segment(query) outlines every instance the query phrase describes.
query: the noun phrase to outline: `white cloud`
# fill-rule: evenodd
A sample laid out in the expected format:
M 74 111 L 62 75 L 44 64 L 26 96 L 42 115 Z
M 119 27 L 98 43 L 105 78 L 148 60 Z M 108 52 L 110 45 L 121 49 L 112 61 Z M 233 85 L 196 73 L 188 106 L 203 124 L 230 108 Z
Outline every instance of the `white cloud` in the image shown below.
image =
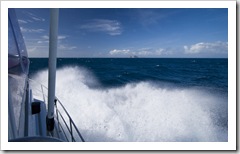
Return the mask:
M 49 41 L 47 40 L 41 40 L 37 41 L 38 44 L 49 43 Z
M 26 20 L 18 19 L 19 24 L 24 24 L 28 23 Z
M 115 49 L 110 51 L 109 54 L 112 56 L 132 56 L 147 57 L 164 56 L 172 54 L 172 52 L 168 51 L 165 49 L 161 48 L 157 49 L 149 48 L 140 48 L 142 49 L 137 49 L 133 51 L 132 51 L 128 49 L 119 50 Z
M 44 45 L 34 44 L 26 42 L 27 52 L 28 50 L 28 56 L 31 57 L 48 57 L 48 46 Z
M 131 54 L 135 55 L 139 55 L 143 56 L 152 55 L 152 52 L 147 50 L 142 50 L 144 51 L 134 52 Z
M 171 52 L 166 50 L 167 49 L 160 48 L 156 49 L 148 48 L 142 48 L 144 49 L 140 49 L 134 54 L 141 56 L 162 56 L 171 54 Z
M 65 41 L 61 41 L 67 38 L 69 36 L 65 35 L 59 35 L 58 38 L 58 49 L 61 50 L 67 51 L 68 50 L 72 50 L 78 48 L 75 46 L 67 45 L 67 44 L 63 42 Z M 48 35 L 44 35 L 40 38 L 42 38 L 42 40 L 39 40 L 38 43 L 49 43 L 49 36 Z
M 198 54 L 205 53 L 212 54 L 210 53 L 226 54 L 228 51 L 228 44 L 227 42 L 223 42 L 217 41 L 219 42 L 209 43 L 201 42 L 190 46 L 186 46 L 186 45 L 183 47 L 185 52 L 185 54 Z
M 37 47 L 29 47 L 31 48 L 27 48 L 28 52 L 32 52 L 36 51 Z
M 122 30 L 121 23 L 115 20 L 99 19 L 93 19 L 95 20 L 90 20 L 86 23 L 81 26 L 80 25 L 80 29 L 84 29 L 92 32 L 104 32 L 108 34 L 113 36 L 117 35 L 121 35 L 122 34 Z
M 23 32 L 28 33 L 41 33 L 45 31 L 44 29 L 32 29 L 20 27 L 21 31 L 21 32 L 25 33 Z
M 59 50 L 64 50 L 64 51 L 76 49 L 78 47 L 74 46 L 71 46 L 63 44 L 60 44 L 58 47 Z
M 60 35 L 58 36 L 58 40 L 66 39 L 68 36 Z
M 24 12 L 31 20 L 35 21 L 39 21 L 44 22 L 45 20 L 45 18 L 43 18 L 32 13 L 27 11 L 24 11 Z
M 149 25 L 158 23 L 160 20 L 168 16 L 165 14 L 159 13 L 158 10 L 150 9 L 137 9 L 136 12 L 138 14 L 136 14 L 139 20 L 139 21 L 141 24 L 146 26 Z
M 111 55 L 129 55 L 130 54 L 130 50 L 124 50 L 126 49 L 122 50 L 119 50 L 115 49 L 113 50 L 112 50 L 108 53 Z
M 67 38 L 69 36 L 63 35 L 59 35 L 58 38 L 58 40 L 62 40 Z M 44 35 L 40 38 L 47 40 L 49 40 L 49 36 L 48 35 Z
M 26 14 L 27 19 L 23 20 L 24 19 L 18 19 L 19 24 L 25 24 L 35 22 L 44 22 L 45 20 L 45 18 L 43 18 L 32 13 L 27 11 L 23 11 L 24 14 Z
M 166 54 L 166 50 L 161 48 L 160 48 L 155 51 L 156 55 L 161 55 Z
M 44 39 L 48 40 L 49 38 L 49 36 L 48 35 L 44 35 L 43 37 L 42 35 L 42 39 Z
M 45 19 L 40 17 L 32 17 L 33 20 L 38 21 L 45 21 Z

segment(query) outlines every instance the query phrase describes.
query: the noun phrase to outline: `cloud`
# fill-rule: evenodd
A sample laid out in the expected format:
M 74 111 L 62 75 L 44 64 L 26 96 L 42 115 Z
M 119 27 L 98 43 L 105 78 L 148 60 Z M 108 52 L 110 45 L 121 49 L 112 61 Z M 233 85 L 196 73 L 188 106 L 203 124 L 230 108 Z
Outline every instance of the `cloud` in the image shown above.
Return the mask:
M 119 50 L 117 49 L 112 50 L 108 53 L 112 56 L 132 56 L 147 57 L 164 56 L 172 54 L 172 52 L 162 48 L 155 49 L 151 48 L 140 48 L 142 49 L 137 49 L 133 51 L 132 51 L 128 49 Z
M 64 44 L 60 44 L 59 46 L 58 44 L 58 49 L 61 50 L 67 51 L 68 50 L 72 50 L 78 48 L 75 46 L 71 46 Z
M 165 18 L 167 15 L 157 12 L 160 10 L 152 9 L 137 9 L 136 12 L 137 10 L 137 15 L 139 20 L 141 24 L 146 26 L 149 25 L 158 23 L 161 19 Z
M 119 50 L 115 49 L 113 50 L 112 50 L 108 53 L 111 55 L 129 55 L 130 54 L 130 50 L 124 50 L 126 49 L 122 50 Z
M 33 29 L 20 27 L 21 31 L 21 32 L 26 33 L 41 33 L 45 31 L 44 29 Z
M 44 39 L 49 40 L 49 36 L 48 35 L 44 35 L 40 38 Z
M 160 48 L 156 50 L 155 53 L 157 55 L 167 55 L 171 53 L 172 52 L 170 52 L 165 49 Z
M 58 40 L 66 39 L 68 36 L 63 35 L 59 35 L 58 38 Z
M 122 33 L 122 30 L 121 23 L 115 20 L 99 19 L 93 19 L 88 21 L 84 24 L 80 26 L 80 29 L 84 29 L 91 32 L 104 32 L 112 36 L 119 35 L 123 34 Z
M 139 49 L 137 52 L 133 53 L 140 56 L 164 56 L 172 54 L 172 52 L 167 50 L 163 48 L 159 48 L 155 49 L 151 48 L 141 48 L 143 49 Z
M 43 18 L 36 17 L 32 17 L 33 20 L 38 21 L 45 21 L 45 19 Z
M 69 36 L 65 35 L 58 35 L 58 40 L 62 40 L 67 38 Z M 41 36 L 42 39 L 49 40 L 49 36 L 48 35 L 45 35 Z
M 75 46 L 67 45 L 67 44 L 63 42 L 65 41 L 61 41 L 67 38 L 69 36 L 65 35 L 59 35 L 58 38 L 58 49 L 60 50 L 69 51 L 67 50 L 72 50 L 78 48 Z M 42 40 L 39 40 L 38 43 L 49 43 L 49 36 L 48 35 L 44 35 L 40 38 L 42 38 Z
M 226 54 L 228 51 L 228 43 L 226 42 L 217 41 L 219 42 L 209 43 L 202 42 L 195 44 L 194 44 L 190 46 L 186 46 L 186 45 L 183 47 L 185 52 L 183 53 L 188 54 L 192 54 L 211 53 Z
M 47 40 L 41 40 L 37 41 L 38 44 L 49 43 L 49 41 Z
M 36 51 L 37 47 L 31 47 L 27 48 L 28 52 L 32 52 Z
M 46 19 L 39 16 L 35 15 L 36 14 L 26 11 L 23 12 L 31 19 L 28 21 L 31 21 L 44 22 L 45 20 Z
M 19 24 L 24 24 L 28 23 L 26 20 L 18 19 Z
M 142 26 L 147 27 L 151 25 L 159 24 L 161 22 L 166 19 L 170 18 L 172 16 L 181 12 L 180 10 L 174 10 L 168 11 L 164 9 L 160 9 L 156 8 L 155 9 L 151 8 L 138 8 L 140 9 L 135 9 L 135 10 L 130 16 L 133 20 L 137 20 Z
M 35 44 L 31 42 L 26 42 L 27 52 L 28 50 L 28 56 L 31 57 L 48 57 L 48 46 L 39 44 Z

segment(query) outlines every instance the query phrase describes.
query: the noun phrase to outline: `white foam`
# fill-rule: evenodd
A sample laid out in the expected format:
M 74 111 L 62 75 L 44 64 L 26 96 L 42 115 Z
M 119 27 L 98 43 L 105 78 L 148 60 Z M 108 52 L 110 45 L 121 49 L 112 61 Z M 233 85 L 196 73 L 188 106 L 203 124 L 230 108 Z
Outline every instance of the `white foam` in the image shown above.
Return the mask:
M 92 88 L 99 84 L 94 75 L 85 69 L 77 67 L 66 67 L 57 71 L 57 81 L 56 92 L 58 97 L 65 106 L 74 120 L 86 141 L 170 141 L 228 141 L 227 130 L 227 126 L 222 125 L 222 121 L 225 117 L 225 123 L 227 123 L 227 99 L 208 93 L 203 90 L 199 90 L 191 88 L 186 89 L 182 88 L 176 88 L 157 85 L 150 82 L 142 82 L 130 84 L 121 87 L 111 88 Z M 38 72 L 33 79 L 47 85 L 47 70 Z

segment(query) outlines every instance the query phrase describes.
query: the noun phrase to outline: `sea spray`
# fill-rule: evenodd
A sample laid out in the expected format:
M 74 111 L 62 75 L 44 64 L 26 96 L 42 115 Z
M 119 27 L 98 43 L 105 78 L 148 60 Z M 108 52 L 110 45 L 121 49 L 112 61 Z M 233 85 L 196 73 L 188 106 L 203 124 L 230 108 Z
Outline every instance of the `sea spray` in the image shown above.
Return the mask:
M 101 87 L 101 83 L 99 83 L 93 73 L 84 68 L 78 67 L 65 67 L 57 71 L 56 94 L 68 111 L 81 132 L 86 141 L 96 142 L 97 141 L 159 141 L 168 142 L 177 141 L 181 142 L 188 141 L 228 141 L 227 130 L 227 99 L 202 89 L 190 88 L 180 88 L 172 86 L 168 86 L 159 84 L 149 81 L 130 83 L 119 87 L 107 88 Z M 33 78 L 37 81 L 47 85 L 47 69 L 37 73 Z

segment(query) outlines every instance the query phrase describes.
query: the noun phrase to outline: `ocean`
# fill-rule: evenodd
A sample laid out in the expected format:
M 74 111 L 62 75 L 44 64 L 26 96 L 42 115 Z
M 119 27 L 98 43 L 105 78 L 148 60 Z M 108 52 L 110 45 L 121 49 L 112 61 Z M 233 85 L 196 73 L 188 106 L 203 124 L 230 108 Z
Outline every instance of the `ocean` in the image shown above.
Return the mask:
M 57 58 L 57 68 L 56 95 L 61 100 L 74 120 L 86 141 L 97 142 L 113 141 L 122 142 L 217 142 L 228 142 L 228 59 L 161 58 Z M 47 86 L 48 71 L 47 73 L 48 58 L 30 58 L 30 64 L 29 77 Z

